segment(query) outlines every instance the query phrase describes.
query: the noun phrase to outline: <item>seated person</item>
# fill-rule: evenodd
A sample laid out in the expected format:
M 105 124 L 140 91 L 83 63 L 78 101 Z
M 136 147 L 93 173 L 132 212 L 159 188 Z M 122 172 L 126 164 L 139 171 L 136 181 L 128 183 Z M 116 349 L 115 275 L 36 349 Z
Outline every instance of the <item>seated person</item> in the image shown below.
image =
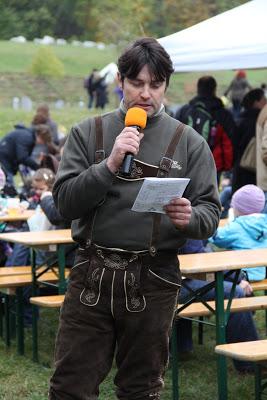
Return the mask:
M 28 200 L 32 208 L 36 208 L 37 205 L 39 205 L 49 221 L 56 229 L 65 229 L 70 228 L 70 221 L 63 219 L 57 210 L 55 206 L 54 201 L 52 195 L 52 190 L 55 180 L 55 174 L 50 170 L 45 168 L 41 168 L 34 173 L 32 180 L 32 191 Z M 6 266 L 21 266 L 30 264 L 30 255 L 29 248 L 19 244 L 14 244 L 12 255 L 7 259 Z M 24 226 L 24 231 L 30 230 L 28 226 Z M 38 263 L 42 264 L 42 261 Z
M 54 173 L 48 169 L 44 168 L 37 170 L 33 176 L 32 185 L 34 192 L 28 200 L 36 206 L 38 204 L 51 224 L 57 229 L 63 229 L 70 228 L 70 221 L 63 219 L 56 209 L 52 195 L 52 189 L 55 179 Z M 17 266 L 30 265 L 30 252 L 29 248 L 20 244 L 15 244 L 12 253 L 8 258 L 5 265 L 8 266 Z M 29 299 L 31 296 L 31 286 L 25 287 L 23 291 L 25 304 L 24 305 L 24 322 L 25 326 L 31 325 L 32 313 L 31 306 L 29 303 Z M 71 267 L 73 266 L 74 257 L 74 253 L 76 246 L 74 243 L 69 245 L 65 246 L 66 262 L 66 266 Z M 36 261 L 37 265 L 42 265 L 51 254 L 46 252 L 38 251 L 36 257 Z M 47 289 L 42 290 L 42 294 L 47 294 Z M 29 226 L 25 226 L 23 230 L 29 230 Z
M 248 311 L 246 312 L 231 313 L 226 328 L 226 339 L 227 343 L 232 343 L 244 341 L 251 341 L 259 339 L 253 319 L 252 313 Z M 181 318 L 176 321 L 177 337 L 177 342 L 178 352 L 181 354 L 191 352 L 193 349 L 192 332 L 192 321 Z M 187 278 L 182 280 L 182 286 L 179 295 L 179 303 L 182 304 L 191 298 L 191 292 L 183 285 L 185 282 L 190 289 L 195 290 L 199 289 L 207 285 L 209 282 L 204 280 L 190 279 Z M 189 254 L 193 252 L 197 253 L 206 251 L 201 240 L 188 240 L 183 248 L 179 252 L 179 254 Z M 245 297 L 247 293 L 251 293 L 251 288 L 248 282 L 241 277 L 235 289 L 234 297 L 237 298 Z M 243 373 L 249 372 L 254 372 L 254 368 L 253 363 L 243 361 L 233 360 L 234 365 L 238 372 Z M 233 283 L 228 281 L 224 281 L 224 292 L 225 298 L 229 298 Z M 202 297 L 207 301 L 215 299 L 215 288 L 213 288 Z
M 265 196 L 263 190 L 256 186 L 251 184 L 242 187 L 234 193 L 231 203 L 235 219 L 224 226 L 217 229 L 217 231 L 212 238 L 209 239 L 209 242 L 223 249 L 236 250 L 246 249 L 267 248 L 267 214 L 261 213 L 265 204 Z M 254 268 L 245 268 L 242 270 L 246 272 L 249 281 L 256 281 L 265 279 L 266 275 L 266 267 L 256 267 Z
M 232 181 L 231 173 L 229 172 L 224 172 L 223 174 L 223 178 L 221 181 L 221 185 L 220 200 L 222 207 L 221 219 L 222 218 L 227 218 L 228 216 L 228 212 L 230 208 L 231 203 L 232 191 L 232 184 L 231 179 Z
M 51 141 L 51 134 L 48 126 L 40 124 L 39 125 L 35 125 L 30 128 L 27 128 L 21 125 L 16 125 L 14 130 L 3 137 L 0 142 L 0 163 L 6 175 L 7 183 L 14 184 L 14 175 L 17 174 L 20 164 L 35 170 L 39 169 L 39 164 L 31 155 L 33 149 L 36 144 L 49 144 Z

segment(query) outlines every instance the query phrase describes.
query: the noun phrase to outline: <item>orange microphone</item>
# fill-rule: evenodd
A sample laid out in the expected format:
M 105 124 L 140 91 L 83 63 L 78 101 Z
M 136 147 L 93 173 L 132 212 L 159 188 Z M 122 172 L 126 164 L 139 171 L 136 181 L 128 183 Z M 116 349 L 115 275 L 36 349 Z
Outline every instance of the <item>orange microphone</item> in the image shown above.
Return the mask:
M 125 126 L 136 128 L 139 131 L 145 128 L 146 126 L 147 120 L 147 116 L 146 112 L 142 108 L 136 107 L 131 107 L 127 112 L 125 118 Z M 125 157 L 124 158 L 122 166 L 120 171 L 122 175 L 129 176 L 131 172 L 134 155 L 131 153 L 126 153 Z

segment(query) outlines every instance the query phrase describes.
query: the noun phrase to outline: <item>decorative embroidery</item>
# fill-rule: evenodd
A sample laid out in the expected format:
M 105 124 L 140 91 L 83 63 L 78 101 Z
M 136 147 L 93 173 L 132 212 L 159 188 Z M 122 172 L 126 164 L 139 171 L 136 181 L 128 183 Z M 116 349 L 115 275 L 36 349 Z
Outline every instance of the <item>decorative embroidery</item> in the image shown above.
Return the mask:
M 139 165 L 138 167 L 135 161 L 133 161 L 132 168 L 130 176 L 132 178 L 139 178 L 143 176 L 144 175 L 143 170 Z
M 137 255 L 132 255 L 129 260 L 126 259 L 121 257 L 120 255 L 116 253 L 112 253 L 108 255 L 109 256 L 103 254 L 102 250 L 97 250 L 97 255 L 101 257 L 99 258 L 102 258 L 105 266 L 111 269 L 116 269 L 116 270 L 120 269 L 121 270 L 125 270 L 128 265 L 133 261 L 137 259 Z
M 80 299 L 82 303 L 89 306 L 93 306 L 97 304 L 99 300 L 101 287 L 101 283 L 103 275 L 105 270 L 100 267 L 96 267 L 87 277 L 87 282 L 85 290 L 84 288 L 81 294 Z
M 144 297 L 140 292 L 140 278 L 139 276 L 139 280 L 137 280 L 135 274 L 131 272 L 130 274 L 126 273 L 125 282 L 125 286 L 126 306 L 127 310 L 131 312 L 140 312 L 144 310 L 146 306 L 145 298 Z
M 172 163 L 171 168 L 181 170 L 182 168 L 182 167 L 178 162 L 173 160 Z

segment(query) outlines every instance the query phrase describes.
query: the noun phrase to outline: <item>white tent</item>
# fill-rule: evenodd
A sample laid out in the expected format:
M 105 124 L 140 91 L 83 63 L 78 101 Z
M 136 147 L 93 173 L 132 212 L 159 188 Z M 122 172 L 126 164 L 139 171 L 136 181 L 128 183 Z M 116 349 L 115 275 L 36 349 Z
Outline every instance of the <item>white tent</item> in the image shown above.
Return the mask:
M 267 0 L 254 0 L 218 15 L 184 30 L 162 38 L 159 41 L 170 55 L 174 65 L 175 71 L 203 71 L 256 68 L 262 68 L 267 67 Z

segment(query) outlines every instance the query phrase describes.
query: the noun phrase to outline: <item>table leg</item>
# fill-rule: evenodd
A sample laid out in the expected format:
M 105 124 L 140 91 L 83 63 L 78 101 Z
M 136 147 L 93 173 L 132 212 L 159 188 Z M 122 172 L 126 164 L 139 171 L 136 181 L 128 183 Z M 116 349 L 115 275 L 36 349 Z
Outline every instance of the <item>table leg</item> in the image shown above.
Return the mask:
M 5 343 L 7 347 L 10 347 L 10 322 L 9 305 L 9 297 L 8 295 L 4 295 L 4 300 L 5 300 L 4 304 L 5 316 Z
M 66 292 L 66 288 L 65 269 L 65 246 L 63 245 L 59 245 L 58 248 L 58 254 L 59 272 L 59 291 L 58 289 L 59 294 L 63 294 Z
M 33 361 L 38 362 L 38 325 L 37 327 L 38 319 L 38 309 L 36 305 L 32 305 L 32 355 Z M 36 296 L 37 294 L 37 288 L 36 267 L 36 254 L 35 250 L 31 247 L 31 256 L 32 276 L 32 296 Z
M 3 339 L 4 335 L 3 326 L 4 310 L 4 300 L 2 295 L 0 293 L 0 335 Z
M 16 315 L 17 323 L 16 321 L 17 329 L 17 351 L 19 355 L 23 355 L 24 353 L 24 322 L 23 301 L 23 288 L 17 288 L 16 293 L 17 300 L 16 305 Z
M 219 344 L 224 344 L 226 340 L 225 331 L 225 324 L 224 301 L 224 286 L 223 284 L 224 280 L 224 276 L 222 271 L 216 272 L 216 280 L 215 284 L 216 292 L 216 343 Z M 227 400 L 227 370 L 226 361 L 225 357 L 221 355 L 217 355 L 217 371 L 218 393 L 218 400 Z

